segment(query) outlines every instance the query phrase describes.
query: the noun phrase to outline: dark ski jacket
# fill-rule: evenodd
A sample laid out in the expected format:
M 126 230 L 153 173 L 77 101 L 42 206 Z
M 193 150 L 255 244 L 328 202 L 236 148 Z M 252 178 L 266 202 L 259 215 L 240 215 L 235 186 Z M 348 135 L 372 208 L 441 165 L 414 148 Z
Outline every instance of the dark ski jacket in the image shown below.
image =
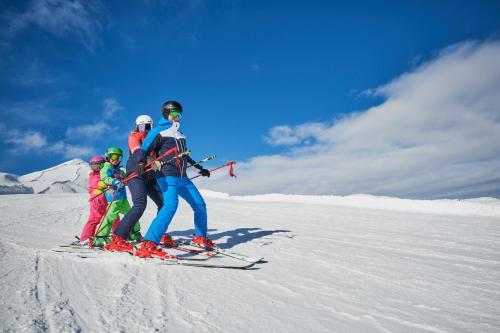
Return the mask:
M 141 148 L 136 150 L 132 156 L 137 163 L 141 162 L 146 163 L 146 158 L 152 151 L 158 156 L 160 156 L 173 147 L 177 147 L 179 154 L 186 151 L 186 139 L 183 133 L 179 130 L 180 126 L 180 123 L 167 120 L 162 117 L 157 126 L 150 130 L 143 142 Z M 174 152 L 165 156 L 160 160 L 164 163 L 161 169 L 161 174 L 156 176 L 165 176 L 186 177 L 186 173 L 187 163 L 196 164 L 189 156 L 185 156 L 178 159 L 173 159 L 176 155 Z

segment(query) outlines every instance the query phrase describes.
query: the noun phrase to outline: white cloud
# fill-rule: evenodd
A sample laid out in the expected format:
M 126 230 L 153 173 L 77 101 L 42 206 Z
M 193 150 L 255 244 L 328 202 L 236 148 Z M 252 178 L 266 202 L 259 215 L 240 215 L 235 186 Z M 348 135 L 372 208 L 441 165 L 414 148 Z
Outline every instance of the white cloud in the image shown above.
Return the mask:
M 94 124 L 88 125 L 84 125 L 76 127 L 69 127 L 66 131 L 66 136 L 68 139 L 83 138 L 92 140 L 100 138 L 108 131 L 112 128 L 103 122 L 99 122 Z
M 65 158 L 86 157 L 95 153 L 95 149 L 91 147 L 73 145 L 65 142 L 64 141 L 50 142 L 44 134 L 36 131 L 28 131 L 26 132 L 15 129 L 10 129 L 4 124 L 0 123 L 0 130 L 4 135 L 6 144 L 13 144 L 7 151 L 13 155 L 28 153 L 35 155 L 40 155 L 49 153 L 63 156 Z
M 16 130 L 5 130 L 5 126 L 2 126 L 3 130 L 2 130 L 6 135 L 6 142 L 14 144 L 16 146 L 12 150 L 16 152 L 17 151 L 25 152 L 42 148 L 47 145 L 47 138 L 42 134 L 38 132 L 34 131 L 29 131 L 24 133 L 20 131 Z
M 327 124 L 317 123 L 306 123 L 292 128 L 289 126 L 277 126 L 269 130 L 268 136 L 265 136 L 265 141 L 270 144 L 275 146 L 282 145 L 310 144 L 315 141 L 324 141 L 323 134 L 327 128 Z
M 384 96 L 386 100 L 380 105 L 330 123 L 309 123 L 296 126 L 279 126 L 271 129 L 265 139 L 273 145 L 285 145 L 285 155 L 259 156 L 238 165 L 239 177 L 236 181 L 224 178 L 213 183 L 212 189 L 241 194 L 261 193 L 340 194 L 364 193 L 406 197 L 432 198 L 437 197 L 461 197 L 485 195 L 500 195 L 500 42 L 495 41 L 483 43 L 465 42 L 445 49 L 435 58 L 404 74 L 385 85 L 372 90 L 366 93 Z
M 103 101 L 104 111 L 104 116 L 107 120 L 108 119 L 113 117 L 114 113 L 124 110 L 123 106 L 121 106 L 115 98 L 109 97 L 111 98 L 107 98 Z
M 74 33 L 79 36 L 80 40 L 89 50 L 93 50 L 98 41 L 98 33 L 102 28 L 99 18 L 99 14 L 101 7 L 100 1 L 94 0 L 82 1 L 84 0 L 32 0 L 24 13 L 9 13 L 8 20 L 4 33 L 8 38 L 12 38 L 20 32 L 31 25 L 36 26 L 57 36 L 66 36 Z
M 95 149 L 91 147 L 79 146 L 68 144 L 62 141 L 59 141 L 48 147 L 48 151 L 62 155 L 65 159 L 78 158 L 82 158 L 90 156 L 95 154 Z

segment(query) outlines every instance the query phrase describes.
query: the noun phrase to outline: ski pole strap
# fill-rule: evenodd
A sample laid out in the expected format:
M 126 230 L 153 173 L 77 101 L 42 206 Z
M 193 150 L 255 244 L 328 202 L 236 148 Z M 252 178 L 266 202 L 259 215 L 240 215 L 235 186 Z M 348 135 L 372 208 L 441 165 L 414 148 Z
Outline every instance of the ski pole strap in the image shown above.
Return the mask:
M 229 165 L 229 173 L 230 177 L 232 177 L 236 178 L 237 176 L 234 174 L 233 165 L 237 163 L 234 161 L 232 161 Z
M 236 161 L 231 161 L 227 163 L 226 163 L 223 165 L 213 169 L 209 170 L 210 174 L 211 173 L 217 170 L 221 169 L 225 167 L 229 167 L 229 173 L 230 177 L 236 177 L 235 173 L 234 175 L 233 165 L 236 164 Z M 190 178 L 191 180 L 197 178 L 201 176 L 201 174 Z

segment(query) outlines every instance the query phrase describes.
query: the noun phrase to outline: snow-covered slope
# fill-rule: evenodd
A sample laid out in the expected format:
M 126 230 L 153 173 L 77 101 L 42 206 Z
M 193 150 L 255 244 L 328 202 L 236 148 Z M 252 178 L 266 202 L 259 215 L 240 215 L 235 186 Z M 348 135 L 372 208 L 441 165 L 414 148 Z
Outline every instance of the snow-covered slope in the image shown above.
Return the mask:
M 64 163 L 45 170 L 35 172 L 19 177 L 19 180 L 26 186 L 32 187 L 35 193 L 83 193 L 87 192 L 88 180 L 88 175 L 90 168 L 87 163 L 80 159 L 74 159 Z
M 48 251 L 55 245 L 71 241 L 74 234 L 78 234 L 87 218 L 87 194 L 5 195 L 0 202 L 0 318 L 2 330 L 16 332 L 324 332 L 500 332 L 500 219 L 494 213 L 489 216 L 476 213 L 492 208 L 495 213 L 499 205 L 498 200 L 478 200 L 483 209 L 457 202 L 458 211 L 443 201 L 431 201 L 432 212 L 417 211 L 418 202 L 392 201 L 388 210 L 381 207 L 380 198 L 365 198 L 364 207 L 306 197 L 233 197 L 211 192 L 204 192 L 208 207 L 210 235 L 222 248 L 264 257 L 268 261 L 245 271 L 160 265 L 130 256 L 117 254 L 90 259 L 81 259 Z M 183 202 L 169 229 L 174 238 L 187 238 L 193 233 L 192 212 Z M 145 231 L 156 212 L 151 201 L 141 222 Z
M 25 186 L 21 183 L 19 181 L 17 176 L 11 174 L 5 173 L 0 172 L 0 194 L 32 194 L 34 190 L 30 187 Z

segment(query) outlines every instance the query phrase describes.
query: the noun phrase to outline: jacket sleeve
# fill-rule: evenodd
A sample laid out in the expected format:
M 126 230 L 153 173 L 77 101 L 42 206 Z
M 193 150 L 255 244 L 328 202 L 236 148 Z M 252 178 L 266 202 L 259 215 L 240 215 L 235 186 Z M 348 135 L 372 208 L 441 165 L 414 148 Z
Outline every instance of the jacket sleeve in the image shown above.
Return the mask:
M 191 166 L 193 166 L 199 170 L 201 170 L 204 168 L 201 165 L 197 164 L 198 163 L 194 160 L 188 155 L 187 154 L 186 159 Z
M 137 132 L 132 132 L 129 137 L 128 140 L 128 145 L 130 153 L 133 154 L 137 149 L 141 148 L 141 143 L 142 145 L 141 138 L 138 134 L 137 136 Z
M 141 162 L 146 164 L 147 160 L 147 156 L 151 155 L 151 152 L 156 151 L 159 141 L 158 136 L 158 132 L 155 127 L 153 130 L 149 131 L 140 148 L 135 150 L 132 155 L 132 157 L 136 164 Z
M 101 177 L 101 181 L 108 185 L 114 185 L 113 181 L 117 180 L 111 177 L 112 171 L 111 169 L 112 167 L 110 163 L 106 162 L 100 172 Z

